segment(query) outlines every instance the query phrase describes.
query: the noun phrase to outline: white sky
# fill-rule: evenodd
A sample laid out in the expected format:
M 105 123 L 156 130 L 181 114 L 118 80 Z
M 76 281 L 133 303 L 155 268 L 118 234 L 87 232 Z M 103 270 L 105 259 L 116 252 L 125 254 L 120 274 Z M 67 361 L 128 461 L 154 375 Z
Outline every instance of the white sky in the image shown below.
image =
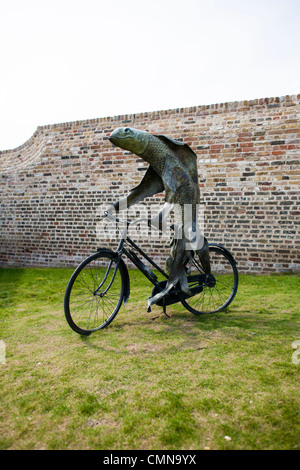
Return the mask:
M 17 147 L 26 141 L 40 125 L 157 110 L 300 93 L 300 0 L 53 0 L 0 0 L 0 150 Z

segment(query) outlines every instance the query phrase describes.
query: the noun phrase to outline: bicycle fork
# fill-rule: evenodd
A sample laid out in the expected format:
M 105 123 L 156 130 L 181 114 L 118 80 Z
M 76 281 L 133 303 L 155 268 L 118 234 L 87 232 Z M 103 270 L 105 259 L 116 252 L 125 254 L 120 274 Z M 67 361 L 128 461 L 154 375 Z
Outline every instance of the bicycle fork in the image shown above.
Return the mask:
M 107 293 L 111 286 L 114 281 L 119 264 L 120 260 L 120 256 L 117 261 L 115 266 L 113 275 L 111 280 L 108 286 L 105 290 L 104 292 L 100 292 L 98 295 L 98 292 L 105 283 L 107 279 L 110 272 L 113 261 L 114 260 L 110 260 L 109 265 L 107 268 L 104 278 L 100 284 L 97 288 L 93 293 L 93 295 L 97 295 L 100 297 L 102 297 Z

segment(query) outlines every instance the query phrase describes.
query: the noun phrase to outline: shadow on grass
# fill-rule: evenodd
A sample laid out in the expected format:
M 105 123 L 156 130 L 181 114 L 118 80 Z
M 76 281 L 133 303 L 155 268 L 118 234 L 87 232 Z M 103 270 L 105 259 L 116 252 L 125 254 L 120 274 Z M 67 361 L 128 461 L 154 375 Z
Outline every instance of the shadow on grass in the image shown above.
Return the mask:
M 238 337 L 242 335 L 250 340 L 266 334 L 275 337 L 279 337 L 284 333 L 288 332 L 292 326 L 290 319 L 282 318 L 276 314 L 259 314 L 250 310 L 240 311 L 239 306 L 233 306 L 225 312 L 196 316 L 184 310 L 170 311 L 170 318 L 165 317 L 162 313 L 153 320 L 147 314 L 139 320 L 136 315 L 130 319 L 130 314 L 122 318 L 121 314 L 107 329 L 95 332 L 89 336 L 81 336 L 80 339 L 86 347 L 93 349 L 101 353 L 113 353 L 118 355 L 139 354 L 155 354 L 159 353 L 170 354 L 188 349 L 200 350 L 209 347 L 207 340 L 223 339 L 229 337 Z

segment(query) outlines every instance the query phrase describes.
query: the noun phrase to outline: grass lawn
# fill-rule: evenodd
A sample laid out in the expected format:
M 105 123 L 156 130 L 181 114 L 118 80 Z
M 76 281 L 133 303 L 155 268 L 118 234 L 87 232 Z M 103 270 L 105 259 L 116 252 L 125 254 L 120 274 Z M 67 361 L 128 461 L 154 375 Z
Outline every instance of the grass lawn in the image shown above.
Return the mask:
M 295 275 L 241 276 L 237 295 L 227 312 L 197 317 L 179 305 L 168 307 L 169 319 L 164 316 L 160 307 L 155 306 L 149 314 L 146 310 L 147 299 L 151 294 L 152 286 L 136 271 L 131 271 L 131 297 L 108 328 L 83 338 L 71 330 L 64 318 L 63 305 L 64 292 L 72 269 L 20 269 L 0 269 L 0 338 L 6 345 L 6 359 L 0 366 L 1 385 L 0 400 L 0 449 L 145 449 L 149 450 L 164 449 L 300 449 L 299 364 L 295 363 L 294 341 L 300 340 L 299 309 L 300 277 Z

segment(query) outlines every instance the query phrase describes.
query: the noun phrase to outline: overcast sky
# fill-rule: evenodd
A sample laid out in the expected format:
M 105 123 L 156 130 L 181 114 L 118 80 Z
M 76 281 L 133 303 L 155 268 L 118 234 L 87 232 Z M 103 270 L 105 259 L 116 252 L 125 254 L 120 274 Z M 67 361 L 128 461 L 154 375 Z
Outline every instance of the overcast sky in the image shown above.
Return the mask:
M 300 0 L 294 0 L 47 0 L 0 0 L 0 150 L 15 148 L 28 140 L 39 125 L 174 108 L 300 93 Z

